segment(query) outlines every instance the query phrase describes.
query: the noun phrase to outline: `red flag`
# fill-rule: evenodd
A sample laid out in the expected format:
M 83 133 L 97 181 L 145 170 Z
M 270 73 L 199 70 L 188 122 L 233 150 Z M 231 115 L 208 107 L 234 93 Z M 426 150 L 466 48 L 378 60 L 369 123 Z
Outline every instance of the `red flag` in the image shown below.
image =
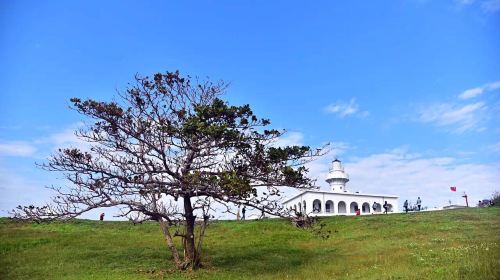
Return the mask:
M 451 191 L 456 192 L 456 188 L 457 187 L 454 186 L 450 187 L 450 189 Z

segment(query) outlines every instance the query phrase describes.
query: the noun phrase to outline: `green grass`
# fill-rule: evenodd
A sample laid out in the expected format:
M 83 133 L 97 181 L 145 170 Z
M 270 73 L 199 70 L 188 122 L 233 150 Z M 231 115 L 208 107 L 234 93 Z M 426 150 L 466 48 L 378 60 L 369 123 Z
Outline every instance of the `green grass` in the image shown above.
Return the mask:
M 176 272 L 171 265 L 171 257 L 164 242 L 159 228 L 154 222 L 135 226 L 126 222 L 104 222 L 77 220 L 67 223 L 38 224 L 15 222 L 0 218 L 0 279 L 500 279 L 500 208 L 481 209 L 465 209 L 433 212 L 353 217 L 334 217 L 322 219 L 334 233 L 328 240 L 323 240 L 306 231 L 295 228 L 283 220 L 246 221 L 222 221 L 212 223 L 207 231 L 204 255 L 205 268 L 194 272 Z

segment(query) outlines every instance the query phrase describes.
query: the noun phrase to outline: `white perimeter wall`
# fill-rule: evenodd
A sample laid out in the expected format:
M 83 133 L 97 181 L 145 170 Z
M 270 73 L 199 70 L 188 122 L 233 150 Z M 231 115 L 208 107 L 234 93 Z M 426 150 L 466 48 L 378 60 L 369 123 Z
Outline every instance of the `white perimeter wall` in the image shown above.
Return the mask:
M 360 210 L 361 215 L 371 214 L 374 212 L 372 206 L 374 202 L 380 204 L 380 209 L 374 213 L 384 213 L 383 205 L 385 201 L 393 207 L 387 212 L 399 212 L 398 207 L 398 198 L 379 196 L 371 196 L 360 194 L 350 194 L 344 193 L 340 194 L 332 193 L 319 193 L 307 192 L 284 204 L 287 209 L 297 207 L 297 211 L 299 211 L 299 202 L 302 208 L 300 212 L 304 212 L 304 200 L 306 204 L 306 214 L 322 216 L 325 215 L 356 215 L 355 211 L 351 208 L 351 204 L 354 202 Z M 315 200 L 319 200 L 321 207 L 320 211 L 314 211 L 313 207 L 313 203 Z M 346 207 L 346 213 L 339 212 L 339 202 L 344 202 Z M 330 212 L 326 212 L 326 203 L 331 201 L 333 206 L 330 208 Z M 368 208 L 363 208 L 364 203 L 368 204 Z

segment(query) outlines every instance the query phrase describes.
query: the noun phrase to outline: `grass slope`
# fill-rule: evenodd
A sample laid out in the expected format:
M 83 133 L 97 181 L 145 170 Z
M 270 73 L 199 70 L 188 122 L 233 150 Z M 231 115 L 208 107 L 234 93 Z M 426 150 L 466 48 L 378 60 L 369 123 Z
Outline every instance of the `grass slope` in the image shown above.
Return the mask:
M 195 272 L 174 272 L 170 263 L 171 257 L 165 246 L 159 227 L 154 222 L 136 226 L 125 222 L 103 222 L 81 220 L 65 223 L 38 224 L 13 222 L 5 219 L 0 219 L 0 279 L 264 279 L 500 279 L 500 208 L 466 209 L 408 214 L 379 215 L 355 217 L 333 217 L 324 219 L 328 229 L 336 231 L 329 240 L 320 239 L 309 232 L 295 228 L 283 220 L 244 221 L 222 221 L 212 223 L 208 230 L 204 251 L 206 268 Z

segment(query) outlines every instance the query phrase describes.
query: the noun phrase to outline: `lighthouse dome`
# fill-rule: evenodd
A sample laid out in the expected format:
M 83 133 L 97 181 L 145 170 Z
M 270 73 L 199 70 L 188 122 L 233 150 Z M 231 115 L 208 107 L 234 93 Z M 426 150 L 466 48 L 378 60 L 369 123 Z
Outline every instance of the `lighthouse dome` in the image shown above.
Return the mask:
M 345 186 L 348 181 L 349 181 L 349 177 L 347 173 L 345 172 L 340 160 L 336 159 L 332 162 L 332 164 L 328 174 L 326 178 L 326 182 L 328 182 L 333 191 L 337 192 L 341 192 L 346 191 Z

